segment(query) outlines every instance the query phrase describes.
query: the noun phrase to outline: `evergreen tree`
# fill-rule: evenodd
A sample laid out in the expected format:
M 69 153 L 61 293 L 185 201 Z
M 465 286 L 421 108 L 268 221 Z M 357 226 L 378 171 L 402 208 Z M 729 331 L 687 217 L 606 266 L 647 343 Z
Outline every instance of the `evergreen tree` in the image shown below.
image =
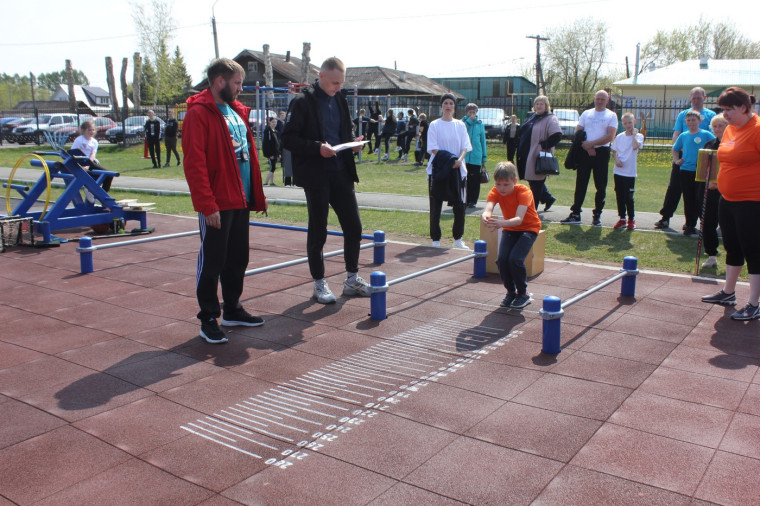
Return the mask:
M 185 101 L 188 94 L 188 90 L 192 87 L 191 77 L 188 73 L 187 68 L 182 55 L 178 46 L 176 46 L 172 63 L 172 82 L 174 85 L 174 94 L 171 99 L 171 103 L 181 103 Z

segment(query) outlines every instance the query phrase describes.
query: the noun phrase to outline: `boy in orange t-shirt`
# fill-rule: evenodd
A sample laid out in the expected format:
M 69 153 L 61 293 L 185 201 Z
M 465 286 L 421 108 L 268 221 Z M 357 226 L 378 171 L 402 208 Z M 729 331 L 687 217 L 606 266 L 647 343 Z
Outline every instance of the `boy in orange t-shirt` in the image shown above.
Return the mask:
M 499 162 L 495 168 L 493 178 L 495 185 L 488 194 L 486 207 L 482 215 L 482 221 L 490 230 L 503 229 L 498 251 L 497 264 L 507 294 L 499 306 L 515 309 L 521 309 L 530 304 L 531 300 L 527 292 L 527 272 L 525 260 L 541 228 L 541 222 L 536 210 L 531 190 L 527 186 L 517 183 L 517 168 L 510 162 Z M 503 218 L 492 217 L 494 207 L 499 204 Z

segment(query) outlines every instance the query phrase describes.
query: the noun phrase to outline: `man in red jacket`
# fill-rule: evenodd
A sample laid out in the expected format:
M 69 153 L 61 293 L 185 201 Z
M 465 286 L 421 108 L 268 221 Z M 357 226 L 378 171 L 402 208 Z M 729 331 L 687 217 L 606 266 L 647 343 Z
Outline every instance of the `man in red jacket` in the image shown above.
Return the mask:
M 194 208 L 198 212 L 201 243 L 196 276 L 196 293 L 200 309 L 197 316 L 201 323 L 200 337 L 213 344 L 228 342 L 216 319 L 221 315 L 221 324 L 227 326 L 261 326 L 264 320 L 245 311 L 239 301 L 243 288 L 243 281 L 249 258 L 249 211 L 266 212 L 267 204 L 263 191 L 256 149 L 247 121 L 250 109 L 235 99 L 241 91 L 245 72 L 241 65 L 230 59 L 220 58 L 211 62 L 207 70 L 209 88 L 189 98 L 183 126 L 182 144 L 184 155 L 184 169 Z M 218 303 L 217 290 L 221 280 L 223 307 Z

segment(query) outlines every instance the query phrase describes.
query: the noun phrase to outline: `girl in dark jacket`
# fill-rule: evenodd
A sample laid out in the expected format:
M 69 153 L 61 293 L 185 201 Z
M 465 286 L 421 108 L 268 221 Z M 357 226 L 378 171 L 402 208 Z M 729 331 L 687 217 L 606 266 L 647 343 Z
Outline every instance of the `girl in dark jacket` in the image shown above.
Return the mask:
M 382 160 L 389 160 L 389 144 L 390 138 L 396 134 L 397 122 L 393 110 L 389 109 L 387 112 L 384 125 L 381 134 L 381 138 L 384 144 L 385 148 L 385 154 L 383 155 Z
M 264 185 L 276 186 L 273 181 L 274 175 L 276 168 L 277 160 L 281 158 L 281 143 L 280 136 L 276 129 L 278 119 L 273 117 L 269 119 L 268 126 L 265 130 L 262 139 L 262 150 L 264 155 L 268 160 L 270 165 L 270 169 L 265 180 Z

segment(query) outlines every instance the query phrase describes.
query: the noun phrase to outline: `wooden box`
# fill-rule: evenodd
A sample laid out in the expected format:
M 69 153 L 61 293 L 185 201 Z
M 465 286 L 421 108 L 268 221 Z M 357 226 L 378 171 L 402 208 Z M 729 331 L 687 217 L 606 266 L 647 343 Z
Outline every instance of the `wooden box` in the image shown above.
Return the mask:
M 544 270 L 545 242 L 545 231 L 541 229 L 525 261 L 527 272 L 529 278 L 539 274 Z M 501 235 L 501 229 L 494 231 L 490 230 L 480 221 L 480 239 L 487 242 L 487 246 L 488 256 L 486 262 L 486 272 L 491 273 L 498 273 L 498 268 L 496 262 L 498 251 L 498 246 Z

